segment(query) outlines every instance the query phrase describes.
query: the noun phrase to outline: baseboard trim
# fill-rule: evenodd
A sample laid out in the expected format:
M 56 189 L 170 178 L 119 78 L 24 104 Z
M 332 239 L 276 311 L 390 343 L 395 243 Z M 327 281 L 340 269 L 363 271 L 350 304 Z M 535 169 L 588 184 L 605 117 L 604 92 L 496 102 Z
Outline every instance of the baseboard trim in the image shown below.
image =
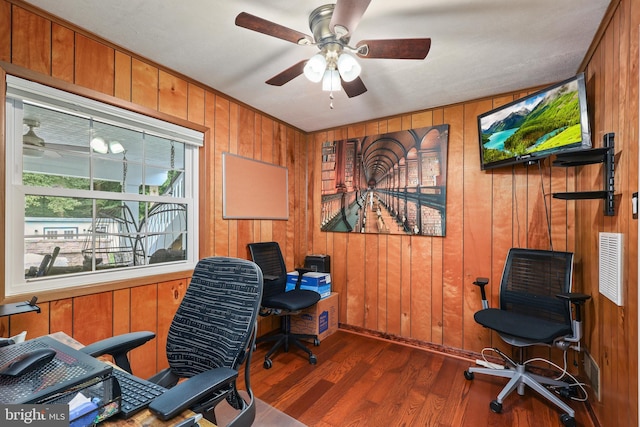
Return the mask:
M 399 344 L 405 345 L 430 351 L 469 361 L 473 364 L 476 359 L 483 357 L 480 353 L 458 349 L 416 339 L 408 338 L 351 325 L 339 323 L 339 329 L 348 332 L 388 341 Z M 487 360 L 493 362 L 501 362 L 502 360 L 497 357 L 487 357 Z

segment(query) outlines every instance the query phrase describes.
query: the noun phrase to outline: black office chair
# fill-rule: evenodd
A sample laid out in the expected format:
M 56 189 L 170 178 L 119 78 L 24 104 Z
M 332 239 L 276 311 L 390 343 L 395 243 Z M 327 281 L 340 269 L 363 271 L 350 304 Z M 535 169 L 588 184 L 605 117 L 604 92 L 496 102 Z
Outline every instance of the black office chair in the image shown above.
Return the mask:
M 148 380 L 170 389 L 150 403 L 149 409 L 161 419 L 169 419 L 189 408 L 215 423 L 214 408 L 224 399 L 240 413 L 227 425 L 232 426 L 250 426 L 255 418 L 255 402 L 250 383 L 250 361 L 257 331 L 257 316 L 261 302 L 263 283 L 262 272 L 256 264 L 247 260 L 222 257 L 213 257 L 200 260 L 194 270 L 190 284 L 170 326 L 166 347 L 169 366 Z M 117 365 L 131 373 L 127 352 L 156 336 L 151 332 L 136 332 L 114 337 L 86 346 L 83 351 L 95 357 L 105 354 L 112 355 Z M 236 388 L 236 381 L 239 369 L 243 363 L 245 372 L 245 385 L 249 402 L 245 401 Z M 189 379 L 178 383 L 183 378 Z
M 474 318 L 476 322 L 497 332 L 504 341 L 519 349 L 519 361 L 515 362 L 497 349 L 493 349 L 505 360 L 506 366 L 471 367 L 464 372 L 466 378 L 471 381 L 476 373 L 486 374 L 511 379 L 490 406 L 492 412 L 501 413 L 504 399 L 516 388 L 519 395 L 524 395 L 525 384 L 566 412 L 559 417 L 564 426 L 575 426 L 575 411 L 549 389 L 554 389 L 569 397 L 572 393 L 570 386 L 578 385 L 532 373 L 526 367 L 528 362 L 524 360 L 524 348 L 533 345 L 542 345 L 559 348 L 565 352 L 570 348 L 580 351 L 580 340 L 582 336 L 582 328 L 581 307 L 590 296 L 571 292 L 573 257 L 573 253 L 541 250 L 512 248 L 509 252 L 503 272 L 500 287 L 500 308 L 489 308 L 485 287 L 490 280 L 480 277 L 473 283 L 481 287 L 482 304 L 483 309 L 475 313 Z M 571 304 L 575 304 L 575 320 L 572 315 Z
M 258 338 L 257 342 L 275 341 L 275 343 L 265 356 L 264 368 L 269 369 L 272 365 L 271 357 L 280 347 L 284 346 L 284 351 L 288 352 L 291 343 L 307 353 L 311 364 L 317 364 L 317 359 L 310 349 L 302 343 L 300 339 L 313 339 L 314 345 L 319 345 L 318 335 L 300 334 L 293 334 L 290 329 L 291 315 L 316 304 L 320 299 L 320 295 L 315 291 L 299 289 L 303 274 L 312 270 L 297 268 L 298 274 L 297 283 L 295 289 L 286 292 L 287 272 L 278 242 L 262 242 L 260 243 L 252 243 L 248 245 L 252 259 L 262 270 L 264 278 L 264 288 L 260 315 L 267 316 L 272 314 L 281 315 L 281 330 L 279 334 L 266 336 Z

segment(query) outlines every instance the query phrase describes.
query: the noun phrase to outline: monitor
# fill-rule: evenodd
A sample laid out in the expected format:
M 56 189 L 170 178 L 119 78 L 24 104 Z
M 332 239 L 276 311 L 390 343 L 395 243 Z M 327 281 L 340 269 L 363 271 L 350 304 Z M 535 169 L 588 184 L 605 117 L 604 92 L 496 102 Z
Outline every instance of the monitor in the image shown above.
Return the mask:
M 551 155 L 566 151 L 587 149 L 591 147 L 591 142 L 584 74 L 578 75 L 482 114 L 478 116 L 478 123 L 481 169 L 485 170 L 522 163 L 532 163 Z

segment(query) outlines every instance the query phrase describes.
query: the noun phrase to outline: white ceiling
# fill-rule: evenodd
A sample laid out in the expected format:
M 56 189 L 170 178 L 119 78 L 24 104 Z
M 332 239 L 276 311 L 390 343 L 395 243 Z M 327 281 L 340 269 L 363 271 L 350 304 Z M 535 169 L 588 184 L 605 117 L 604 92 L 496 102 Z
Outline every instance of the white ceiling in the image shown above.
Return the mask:
M 304 131 L 312 131 L 440 106 L 559 81 L 575 75 L 611 0 L 372 0 L 351 39 L 351 46 L 364 39 L 410 38 L 431 37 L 431 51 L 425 60 L 361 59 L 362 71 L 361 77 L 369 91 L 350 100 L 342 91 L 335 94 L 334 109 L 330 109 L 328 92 L 322 92 L 320 83 L 312 83 L 300 75 L 280 88 L 263 83 L 294 64 L 315 54 L 317 47 L 299 45 L 235 26 L 235 17 L 243 11 L 310 35 L 308 16 L 312 10 L 329 1 L 253 0 L 27 0 L 32 4 L 131 51 L 183 74 Z

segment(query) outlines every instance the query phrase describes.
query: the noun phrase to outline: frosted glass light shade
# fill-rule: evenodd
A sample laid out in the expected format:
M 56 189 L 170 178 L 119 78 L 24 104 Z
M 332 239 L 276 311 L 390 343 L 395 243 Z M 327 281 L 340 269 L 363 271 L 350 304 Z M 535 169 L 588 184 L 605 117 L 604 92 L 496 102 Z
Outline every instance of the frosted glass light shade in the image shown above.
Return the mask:
M 96 152 L 101 154 L 105 154 L 108 153 L 109 148 L 106 142 L 103 138 L 99 137 L 95 137 L 90 141 L 90 145 L 92 149 Z
M 339 56 L 337 63 L 338 70 L 343 80 L 347 82 L 351 82 L 359 76 L 361 71 L 361 67 L 360 65 L 353 56 L 344 53 Z
M 323 78 L 322 87 L 322 91 L 339 91 L 341 87 L 340 75 L 338 71 L 334 69 L 329 71 L 329 69 L 325 71 Z
M 326 61 L 325 57 L 321 54 L 316 54 L 308 60 L 303 69 L 304 74 L 309 81 L 316 83 L 322 80 L 326 67 Z
M 111 153 L 116 154 L 118 154 L 124 152 L 125 150 L 121 143 L 117 141 L 110 141 L 108 145 L 109 145 L 109 149 Z

